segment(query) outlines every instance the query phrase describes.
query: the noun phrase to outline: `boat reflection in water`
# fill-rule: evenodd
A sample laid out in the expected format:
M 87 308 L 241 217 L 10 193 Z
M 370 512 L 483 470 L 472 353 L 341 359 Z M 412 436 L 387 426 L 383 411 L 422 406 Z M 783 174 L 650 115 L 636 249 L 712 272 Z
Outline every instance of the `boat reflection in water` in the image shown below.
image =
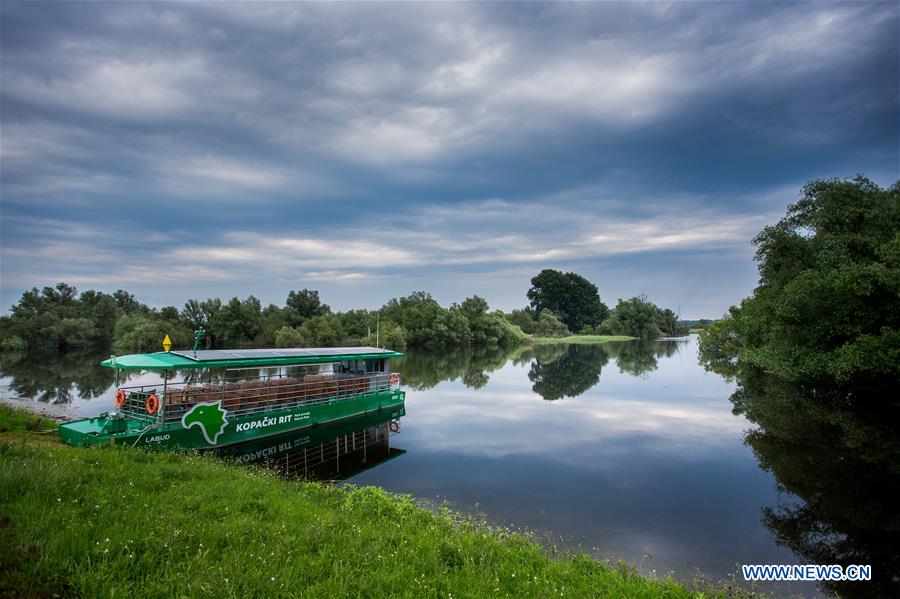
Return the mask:
M 283 435 L 269 437 L 255 442 L 240 444 L 213 450 L 217 456 L 242 464 L 260 465 L 273 470 L 285 477 L 329 481 L 344 480 L 381 464 L 407 452 L 390 446 L 391 437 L 400 431 L 400 418 L 405 415 L 405 409 L 401 406 L 395 410 L 375 412 Z

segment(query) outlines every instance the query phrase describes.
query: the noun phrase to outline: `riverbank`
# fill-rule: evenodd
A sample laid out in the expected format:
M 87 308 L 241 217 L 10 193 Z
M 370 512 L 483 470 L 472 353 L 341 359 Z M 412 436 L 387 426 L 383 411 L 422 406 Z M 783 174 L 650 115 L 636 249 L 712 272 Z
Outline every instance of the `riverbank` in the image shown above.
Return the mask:
M 614 341 L 630 341 L 638 338 L 628 336 L 616 335 L 574 335 L 565 337 L 532 337 L 531 343 L 542 345 L 551 344 L 596 344 Z
M 58 443 L 55 434 L 36 432 L 54 423 L 0 405 L 0 581 L 0 596 L 195 596 L 373 595 L 428 596 L 572 596 L 695 597 L 699 594 L 670 580 L 653 580 L 576 555 L 553 559 L 528 537 L 465 519 L 446 511 L 435 513 L 418 506 L 411 497 L 392 495 L 378 488 L 335 487 L 282 480 L 267 472 L 239 467 L 205 456 L 143 452 L 121 448 L 77 449 Z M 726 596 L 725 589 L 706 589 L 704 596 Z

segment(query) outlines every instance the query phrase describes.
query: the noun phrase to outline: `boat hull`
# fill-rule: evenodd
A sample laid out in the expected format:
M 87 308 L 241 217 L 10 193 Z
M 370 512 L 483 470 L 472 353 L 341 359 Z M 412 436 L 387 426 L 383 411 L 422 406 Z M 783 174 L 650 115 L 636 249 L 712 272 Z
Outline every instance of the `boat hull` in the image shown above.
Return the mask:
M 405 392 L 398 390 L 385 390 L 349 398 L 344 398 L 312 404 L 277 408 L 261 413 L 247 414 L 230 413 L 218 401 L 197 404 L 184 414 L 180 421 L 168 421 L 159 425 L 136 419 L 106 416 L 74 421 L 59 426 L 59 434 L 62 440 L 73 446 L 88 446 L 108 444 L 123 444 L 150 449 L 183 450 L 218 448 L 294 431 L 378 411 L 388 412 L 390 418 L 403 415 Z M 396 411 L 396 416 L 390 416 L 391 411 Z

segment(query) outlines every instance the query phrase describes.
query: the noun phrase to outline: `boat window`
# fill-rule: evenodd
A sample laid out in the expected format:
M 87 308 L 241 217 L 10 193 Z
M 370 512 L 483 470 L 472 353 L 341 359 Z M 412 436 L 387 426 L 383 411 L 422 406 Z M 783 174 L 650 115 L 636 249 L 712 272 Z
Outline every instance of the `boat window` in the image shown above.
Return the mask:
M 384 368 L 384 360 L 379 358 L 380 359 L 373 359 L 365 360 L 365 372 L 369 373 L 376 372 L 382 372 Z

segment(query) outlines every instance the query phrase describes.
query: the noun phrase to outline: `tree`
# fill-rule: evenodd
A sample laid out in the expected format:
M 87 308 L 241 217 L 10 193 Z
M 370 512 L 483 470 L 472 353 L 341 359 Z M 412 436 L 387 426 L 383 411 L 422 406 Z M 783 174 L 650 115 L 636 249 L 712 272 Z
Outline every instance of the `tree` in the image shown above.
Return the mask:
M 215 336 L 225 347 L 239 347 L 253 344 L 261 332 L 261 305 L 258 299 L 251 295 L 247 299 L 242 301 L 235 297 L 214 314 L 210 321 L 210 329 Z
M 406 349 L 407 344 L 406 331 L 399 325 L 391 321 L 382 319 L 379 324 L 377 331 L 373 328 L 369 334 L 362 339 L 362 343 L 367 346 L 388 348 L 397 351 L 402 351 Z
M 538 337 L 562 337 L 569 336 L 571 333 L 567 326 L 560 320 L 556 316 L 550 309 L 542 309 L 536 322 L 533 327 L 534 335 Z
M 212 328 L 212 318 L 222 309 L 222 302 L 217 297 L 203 301 L 192 299 L 186 302 L 180 316 L 181 320 L 193 331 L 204 329 L 207 333 L 201 341 L 205 347 L 216 347 L 217 338 Z
M 787 380 L 852 385 L 858 392 L 864 387 L 883 390 L 895 385 L 900 371 L 900 181 L 886 190 L 860 175 L 852 179 L 814 180 L 804 187 L 799 201 L 789 206 L 785 217 L 773 226 L 765 227 L 753 241 L 761 280 L 751 296 L 730 311 L 731 317 L 712 334 L 701 334 L 701 352 L 711 356 L 720 351 L 712 341 L 726 336 L 740 341 L 729 344 L 739 359 Z
M 511 323 L 517 326 L 525 333 L 531 335 L 535 335 L 536 315 L 529 306 L 523 309 L 513 309 L 507 316 L 507 320 Z
M 319 315 L 311 317 L 305 320 L 299 329 L 303 342 L 303 346 L 325 347 L 342 345 L 344 340 L 345 335 L 339 315 Z
M 586 325 L 600 324 L 608 314 L 608 307 L 601 302 L 596 285 L 576 273 L 571 272 L 565 273 L 550 269 L 544 269 L 538 275 L 531 279 L 531 287 L 527 293 L 532 310 L 538 314 L 545 309 L 551 310 L 573 332 L 579 331 Z
M 141 312 L 145 312 L 149 311 L 147 307 L 136 300 L 134 295 L 124 290 L 120 289 L 112 294 L 114 300 L 125 315 L 132 315 Z
M 275 345 L 280 348 L 301 347 L 303 346 L 303 337 L 299 330 L 285 325 L 278 330 L 275 336 Z
M 298 326 L 305 320 L 312 317 L 325 315 L 331 313 L 331 309 L 328 305 L 321 302 L 318 291 L 304 288 L 300 291 L 290 291 L 286 301 L 286 309 L 289 321 L 294 326 Z
M 607 321 L 603 323 L 601 328 L 604 333 L 636 337 L 644 339 L 662 336 L 659 326 L 659 308 L 654 304 L 647 300 L 646 296 L 642 295 L 625 300 L 619 299 L 617 304 Z
M 170 338 L 174 349 L 186 349 L 192 346 L 193 338 L 193 333 L 179 321 L 165 320 L 154 314 L 135 313 L 129 316 L 122 317 L 116 324 L 113 348 L 116 353 L 128 353 L 161 351 L 163 340 L 167 334 Z

